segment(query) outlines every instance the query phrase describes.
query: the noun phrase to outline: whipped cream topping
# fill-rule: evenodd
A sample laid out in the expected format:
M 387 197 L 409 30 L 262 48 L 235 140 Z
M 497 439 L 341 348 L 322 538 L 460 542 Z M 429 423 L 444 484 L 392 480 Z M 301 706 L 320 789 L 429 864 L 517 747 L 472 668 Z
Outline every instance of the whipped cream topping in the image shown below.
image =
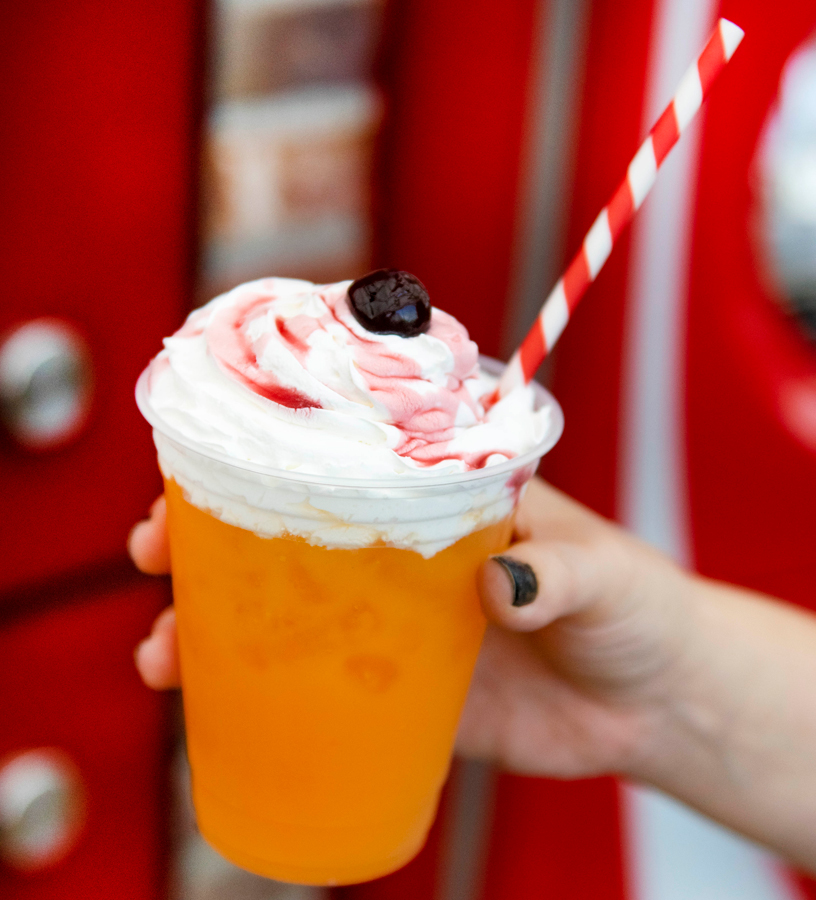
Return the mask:
M 487 410 L 486 403 L 497 380 L 478 366 L 478 350 L 461 324 L 438 308 L 433 310 L 429 331 L 411 338 L 369 332 L 355 319 L 347 303 L 348 282 L 318 286 L 302 280 L 267 278 L 242 285 L 193 312 L 178 333 L 164 340 L 164 349 L 148 367 L 149 400 L 154 416 L 189 441 L 233 459 L 298 473 L 372 479 L 462 473 L 504 462 L 537 446 L 551 425 L 551 407 L 536 409 L 533 387 L 521 386 Z
M 354 548 L 385 544 L 431 557 L 466 535 L 511 514 L 543 453 L 556 442 L 562 426 L 560 408 L 540 387 L 521 386 L 487 409 L 498 379 L 480 367 L 476 348 L 462 325 L 441 310 L 433 309 L 429 331 L 414 337 L 370 333 L 356 321 L 346 302 L 348 282 L 319 286 L 300 280 L 268 278 L 239 286 L 193 313 L 141 376 L 136 400 L 152 425 L 162 473 L 178 482 L 189 502 L 228 523 L 267 537 L 295 535 L 323 547 Z

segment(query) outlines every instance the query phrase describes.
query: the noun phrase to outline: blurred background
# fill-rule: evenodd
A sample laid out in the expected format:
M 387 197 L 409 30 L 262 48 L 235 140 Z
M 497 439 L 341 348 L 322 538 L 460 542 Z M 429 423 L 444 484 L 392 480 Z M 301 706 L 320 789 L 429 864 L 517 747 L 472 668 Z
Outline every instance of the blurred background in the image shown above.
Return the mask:
M 772 5 L 756 0 L 513 0 L 72 0 L 0 5 L 0 210 L 4 223 L 0 255 L 0 897 L 4 900 L 244 900 L 784 900 L 816 897 L 815 882 L 663 796 L 607 778 L 569 784 L 509 776 L 472 763 L 456 763 L 428 846 L 410 866 L 381 881 L 327 892 L 281 885 L 235 870 L 199 840 L 189 804 L 176 698 L 149 693 L 136 678 L 131 652 L 169 598 L 169 583 L 136 574 L 125 555 L 126 536 L 160 490 L 150 435 L 132 401 L 135 377 L 191 308 L 241 280 L 273 274 L 327 281 L 357 277 L 377 265 L 409 269 L 427 284 L 434 302 L 463 321 L 486 354 L 508 357 L 720 14 L 744 27 L 748 35 L 703 112 L 663 168 L 657 186 L 587 296 L 542 374 L 566 409 L 567 432 L 541 469 L 553 483 L 705 574 L 813 607 L 816 574 L 816 11 L 811 0 Z

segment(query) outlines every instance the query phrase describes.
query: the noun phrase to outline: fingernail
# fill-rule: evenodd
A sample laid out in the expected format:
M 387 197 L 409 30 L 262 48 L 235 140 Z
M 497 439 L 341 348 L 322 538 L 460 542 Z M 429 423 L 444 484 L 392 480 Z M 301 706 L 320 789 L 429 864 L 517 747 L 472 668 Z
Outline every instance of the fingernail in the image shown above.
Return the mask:
M 502 556 L 491 557 L 502 566 L 511 578 L 514 593 L 512 605 L 518 607 L 528 605 L 534 601 L 538 592 L 538 584 L 536 576 L 532 568 L 527 564 L 511 558 Z

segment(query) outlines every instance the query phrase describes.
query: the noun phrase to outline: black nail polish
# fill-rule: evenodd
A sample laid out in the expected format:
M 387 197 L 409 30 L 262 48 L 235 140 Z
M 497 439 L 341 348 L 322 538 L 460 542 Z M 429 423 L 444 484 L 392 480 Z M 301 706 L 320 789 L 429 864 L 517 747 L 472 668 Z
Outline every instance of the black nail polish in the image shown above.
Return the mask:
M 532 568 L 527 564 L 511 558 L 502 556 L 496 556 L 492 558 L 501 565 L 509 575 L 512 581 L 514 594 L 512 602 L 513 606 L 519 607 L 527 605 L 534 601 L 538 592 L 538 584 L 536 576 Z

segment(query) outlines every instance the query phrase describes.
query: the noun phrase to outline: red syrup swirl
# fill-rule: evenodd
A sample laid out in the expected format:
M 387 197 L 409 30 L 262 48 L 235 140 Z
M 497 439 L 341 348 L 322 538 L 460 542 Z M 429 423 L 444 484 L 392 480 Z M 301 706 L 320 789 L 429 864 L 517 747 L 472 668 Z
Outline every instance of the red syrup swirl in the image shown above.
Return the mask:
M 483 421 L 484 409 L 471 397 L 464 380 L 474 375 L 478 365 L 478 350 L 468 336 L 466 329 L 452 317 L 438 310 L 433 311 L 428 335 L 446 344 L 454 357 L 454 370 L 448 374 L 445 385 L 428 388 L 427 381 L 419 391 L 416 383 L 424 380 L 418 363 L 409 356 L 387 351 L 381 340 L 361 336 L 350 329 L 343 315 L 345 311 L 344 299 L 326 294 L 324 299 L 335 320 L 349 330 L 350 343 L 354 348 L 354 361 L 357 369 L 367 384 L 371 397 L 388 410 L 389 417 L 385 422 L 398 428 L 402 435 L 401 443 L 393 449 L 400 456 L 411 459 L 424 468 L 446 460 L 457 459 L 463 462 L 468 470 L 482 467 L 487 457 L 498 451 L 491 450 L 487 454 L 453 453 L 448 450 L 448 445 L 455 436 L 457 415 L 462 404 L 471 410 L 474 421 Z
M 305 356 L 309 351 L 309 347 L 305 340 L 293 331 L 293 327 L 282 317 L 277 317 L 275 321 L 277 329 L 282 339 L 289 345 L 291 349 L 296 350 L 301 354 Z M 294 317 L 305 319 L 306 317 Z
M 446 443 L 430 443 L 417 440 L 407 453 L 403 452 L 399 455 L 408 455 L 422 467 L 430 467 L 446 461 L 457 460 L 463 463 L 466 471 L 473 471 L 485 468 L 490 458 L 495 455 L 503 456 L 508 460 L 514 458 L 517 454 L 512 451 L 504 449 L 494 449 L 484 452 L 451 451 Z
M 302 410 L 322 408 L 318 401 L 291 387 L 281 384 L 274 374 L 260 367 L 258 360 L 268 342 L 268 337 L 263 336 L 252 343 L 247 333 L 247 326 L 251 320 L 264 314 L 269 304 L 269 296 L 252 297 L 248 303 L 223 311 L 217 315 L 217 320 L 207 331 L 208 346 L 218 364 L 234 378 L 258 395 L 287 408 Z
M 335 284 L 313 289 L 325 304 L 325 312 L 317 316 L 298 314 L 288 318 L 275 314 L 274 302 L 279 298 L 272 279 L 241 302 L 218 311 L 206 330 L 209 348 L 218 365 L 233 378 L 267 400 L 306 415 L 313 409 L 332 409 L 300 390 L 280 382 L 274 373 L 262 368 L 259 361 L 270 342 L 281 344 L 309 373 L 309 354 L 322 352 L 311 347 L 308 338 L 316 331 L 327 331 L 344 347 L 357 374 L 364 381 L 371 400 L 385 413 L 381 421 L 398 429 L 402 437 L 393 451 L 424 468 L 449 460 L 460 460 L 468 471 L 483 468 L 495 453 L 511 459 L 516 453 L 498 448 L 475 452 L 451 451 L 450 443 L 461 429 L 455 425 L 462 405 L 470 409 L 473 422 L 485 421 L 485 409 L 469 392 L 465 382 L 478 371 L 478 350 L 461 324 L 444 312 L 434 310 L 428 335 L 442 341 L 452 353 L 454 365 L 442 385 L 432 384 L 424 377 L 417 360 L 386 345 L 380 337 L 357 327 L 346 303 L 345 291 Z M 251 338 L 248 333 L 254 320 L 272 313 L 274 327 Z M 359 402 L 359 395 L 345 396 L 343 385 L 325 385 L 349 400 Z M 191 330 L 200 331 L 199 322 L 190 322 Z

